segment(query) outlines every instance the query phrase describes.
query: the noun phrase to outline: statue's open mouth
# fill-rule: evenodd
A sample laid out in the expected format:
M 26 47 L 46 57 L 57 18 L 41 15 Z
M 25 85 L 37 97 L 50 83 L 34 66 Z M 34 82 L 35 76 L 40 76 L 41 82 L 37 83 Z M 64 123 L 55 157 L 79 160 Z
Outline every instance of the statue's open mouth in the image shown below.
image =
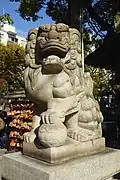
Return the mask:
M 61 58 L 55 55 L 52 55 L 48 56 L 49 57 L 43 59 L 42 64 L 44 70 L 50 71 L 56 73 L 60 72 L 63 68 L 63 61 L 62 63 Z
M 60 41 L 54 40 L 50 40 L 48 41 L 44 44 L 41 44 L 40 46 L 41 48 L 40 52 L 41 50 L 41 54 L 43 57 L 47 57 L 52 54 L 53 55 L 54 55 L 58 56 L 62 58 L 65 57 L 65 56 L 69 49 L 69 47 L 68 43 L 63 43 L 65 44 L 58 42 Z

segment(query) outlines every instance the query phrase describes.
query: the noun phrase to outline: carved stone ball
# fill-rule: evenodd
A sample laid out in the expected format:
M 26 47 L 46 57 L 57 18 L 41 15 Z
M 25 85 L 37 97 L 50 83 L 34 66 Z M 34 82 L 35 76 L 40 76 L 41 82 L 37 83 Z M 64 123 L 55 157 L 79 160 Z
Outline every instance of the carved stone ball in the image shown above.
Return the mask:
M 42 124 L 39 129 L 38 132 L 38 137 L 40 141 L 41 144 L 46 147 L 58 147 L 64 145 L 67 138 L 67 132 L 66 128 L 64 124 L 60 123 L 61 124 Z

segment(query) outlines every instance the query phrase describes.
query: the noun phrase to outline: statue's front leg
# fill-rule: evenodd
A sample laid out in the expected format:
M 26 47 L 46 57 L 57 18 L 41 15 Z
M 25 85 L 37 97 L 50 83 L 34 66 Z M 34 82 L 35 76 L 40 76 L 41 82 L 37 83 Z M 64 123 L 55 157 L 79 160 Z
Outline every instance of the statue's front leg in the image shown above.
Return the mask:
M 41 144 L 46 147 L 55 147 L 60 146 L 64 144 L 67 138 L 67 132 L 66 128 L 63 123 L 65 119 L 65 115 L 63 111 L 59 110 L 59 111 L 55 109 L 48 109 L 48 110 L 44 112 L 40 115 L 41 123 L 42 124 L 38 130 L 38 138 Z
M 48 111 L 43 112 L 40 116 L 40 118 L 43 124 L 58 124 L 64 122 L 65 118 L 65 113 L 59 110 L 59 111 L 54 110 L 50 109 L 46 110 Z
M 53 97 L 48 101 L 47 106 L 47 111 L 43 112 L 40 117 L 41 117 L 41 120 L 42 124 L 40 128 L 39 129 L 38 137 L 41 143 L 42 144 L 47 147 L 54 146 L 60 146 L 64 144 L 67 138 L 67 130 L 64 124 L 63 123 L 65 120 L 66 115 L 70 113 L 71 111 L 71 110 L 75 112 L 78 111 L 77 106 L 77 99 L 76 95 L 74 95 L 73 89 L 70 82 L 69 78 L 65 73 L 61 72 L 56 78 L 53 84 Z
M 42 123 L 45 124 L 56 124 L 61 123 L 65 121 L 65 117 L 66 115 L 69 111 L 70 110 L 75 109 L 76 111 L 77 104 L 76 97 L 74 96 L 69 96 L 71 97 L 61 98 L 52 98 L 48 103 L 47 107 L 47 111 L 44 112 L 40 115 Z
M 52 100 L 48 103 L 48 107 L 47 111 L 43 112 L 40 117 L 41 117 L 41 120 L 42 124 L 39 129 L 38 132 L 38 138 L 40 141 L 40 143 L 46 147 L 55 147 L 64 145 L 66 141 L 67 137 L 67 129 L 65 125 L 62 123 L 65 121 L 66 113 L 73 107 L 75 107 L 76 102 L 75 100 L 74 102 L 75 98 L 73 95 L 72 97 L 64 98 L 58 98 L 50 99 Z

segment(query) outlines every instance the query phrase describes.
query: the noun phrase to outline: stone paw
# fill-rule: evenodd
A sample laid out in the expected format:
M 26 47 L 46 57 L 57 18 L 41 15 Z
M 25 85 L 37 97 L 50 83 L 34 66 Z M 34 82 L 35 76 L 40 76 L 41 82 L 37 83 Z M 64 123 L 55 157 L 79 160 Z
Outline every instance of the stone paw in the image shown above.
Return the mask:
M 36 136 L 33 130 L 32 131 L 24 133 L 23 138 L 24 141 L 28 143 L 31 143 L 35 140 Z
M 88 141 L 92 139 L 96 139 L 94 137 L 94 133 L 92 132 L 87 131 L 83 131 L 83 129 L 80 130 L 76 129 L 78 130 L 74 129 L 69 129 L 68 132 L 68 136 L 74 140 L 82 142 Z
M 64 112 L 58 111 L 48 110 L 44 112 L 40 115 L 41 120 L 43 124 L 57 124 L 63 122 L 64 122 L 65 118 Z

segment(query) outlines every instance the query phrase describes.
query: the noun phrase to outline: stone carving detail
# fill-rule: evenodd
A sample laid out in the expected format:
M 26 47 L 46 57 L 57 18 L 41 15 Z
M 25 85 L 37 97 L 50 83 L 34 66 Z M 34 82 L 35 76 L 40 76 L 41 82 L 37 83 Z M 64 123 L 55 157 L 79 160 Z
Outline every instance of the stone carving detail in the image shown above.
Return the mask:
M 72 140 L 83 142 L 102 137 L 101 136 L 101 130 L 102 114 L 101 114 L 98 102 L 94 99 L 93 94 L 93 82 L 88 72 L 83 73 L 82 68 L 81 56 L 80 41 L 80 35 L 79 31 L 73 28 L 69 28 L 66 24 L 58 23 L 60 24 L 45 25 L 41 26 L 37 29 L 33 29 L 28 33 L 27 54 L 25 59 L 26 67 L 24 75 L 25 85 L 26 94 L 29 99 L 35 103 L 35 108 L 33 118 L 33 124 L 31 132 L 24 134 L 24 141 L 29 142 L 33 142 L 37 137 L 44 147 L 56 147 L 64 145 L 68 135 Z

